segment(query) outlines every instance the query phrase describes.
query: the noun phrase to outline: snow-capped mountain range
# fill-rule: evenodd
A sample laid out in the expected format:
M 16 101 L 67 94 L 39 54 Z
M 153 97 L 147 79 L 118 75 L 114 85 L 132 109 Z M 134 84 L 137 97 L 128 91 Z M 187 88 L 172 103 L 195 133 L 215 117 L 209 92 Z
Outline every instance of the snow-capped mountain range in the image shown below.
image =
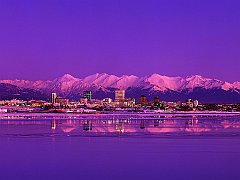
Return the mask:
M 51 80 L 44 81 L 40 80 L 36 81 L 22 80 L 0 80 L 0 83 L 12 85 L 17 87 L 26 89 L 30 90 L 39 91 L 42 93 L 48 94 L 52 92 L 56 92 L 64 97 L 68 97 L 73 99 L 80 98 L 83 91 L 86 90 L 91 90 L 97 94 L 101 97 L 106 97 L 109 95 L 113 96 L 114 89 L 124 89 L 128 93 L 134 97 L 134 92 L 139 92 L 136 95 L 142 92 L 149 96 L 152 94 L 156 95 L 157 94 L 166 94 L 170 92 L 176 94 L 184 92 L 185 94 L 194 92 L 197 89 L 201 89 L 205 91 L 218 90 L 224 92 L 228 92 L 234 93 L 240 96 L 240 82 L 236 82 L 232 83 L 226 82 L 216 79 L 206 78 L 199 75 L 194 75 L 186 77 L 173 77 L 163 76 L 159 74 L 154 74 L 147 76 L 143 77 L 139 77 L 132 75 L 124 75 L 120 77 L 119 76 L 111 75 L 104 73 L 98 73 L 91 75 L 84 78 L 76 78 L 69 74 L 66 74 L 61 77 Z
M 39 90 L 54 90 L 64 92 L 71 90 L 73 88 L 81 89 L 82 88 L 109 88 L 122 89 L 126 90 L 129 88 L 135 88 L 135 87 L 160 91 L 168 91 L 166 90 L 178 91 L 186 89 L 193 89 L 199 87 L 206 88 L 204 89 L 220 88 L 224 90 L 229 90 L 233 89 L 240 90 L 240 82 L 229 83 L 215 79 L 205 78 L 199 75 L 195 75 L 189 76 L 185 78 L 181 77 L 172 77 L 164 76 L 157 74 L 153 74 L 149 76 L 142 77 L 138 77 L 133 75 L 124 75 L 120 77 L 114 75 L 110 75 L 105 73 L 97 73 L 86 77 L 82 79 L 74 77 L 70 74 L 66 74 L 59 78 L 57 78 L 52 81 L 49 80 L 45 81 L 37 80 L 39 81 L 19 80 L 0 80 L 0 83 L 5 83 L 13 85 L 24 88 Z

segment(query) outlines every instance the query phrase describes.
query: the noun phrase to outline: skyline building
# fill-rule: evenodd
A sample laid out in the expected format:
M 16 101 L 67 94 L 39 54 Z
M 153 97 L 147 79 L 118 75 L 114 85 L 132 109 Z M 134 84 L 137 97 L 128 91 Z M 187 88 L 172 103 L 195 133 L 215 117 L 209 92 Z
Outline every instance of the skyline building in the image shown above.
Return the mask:
M 193 106 L 196 107 L 200 104 L 199 103 L 198 100 L 194 100 L 193 102 Z
M 56 103 L 62 106 L 67 106 L 69 103 L 69 99 L 65 98 L 57 97 L 56 99 Z
M 87 98 L 85 99 L 90 100 L 92 99 L 92 91 L 84 91 L 83 94 L 83 98 Z
M 56 103 L 57 95 L 56 93 L 52 93 L 51 96 L 51 103 L 54 104 Z
M 115 90 L 115 101 L 124 101 L 125 97 L 125 90 Z
M 160 103 L 160 100 L 157 95 L 154 99 L 154 103 Z
M 160 100 L 157 95 L 154 99 L 154 106 L 155 106 L 159 107 L 160 105 Z
M 141 95 L 140 98 L 140 102 L 141 106 L 143 106 L 147 105 L 147 97 L 145 95 Z
M 104 98 L 103 101 L 104 104 L 108 104 L 112 103 L 112 99 L 110 98 Z

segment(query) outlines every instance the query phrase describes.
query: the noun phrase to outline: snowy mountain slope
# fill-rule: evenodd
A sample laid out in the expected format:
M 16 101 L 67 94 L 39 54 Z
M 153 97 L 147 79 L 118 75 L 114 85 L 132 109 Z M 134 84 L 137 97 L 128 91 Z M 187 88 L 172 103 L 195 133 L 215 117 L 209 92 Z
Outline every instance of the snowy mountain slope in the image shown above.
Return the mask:
M 52 82 L 48 80 L 48 81 L 37 80 L 37 81 L 21 80 L 0 80 L 0 83 L 2 83 L 14 85 L 19 87 L 33 89 L 40 90 L 48 88 L 51 83 Z
M 92 75 L 91 75 L 84 78 L 83 81 L 84 82 L 90 84 L 95 84 L 106 87 L 112 87 L 113 84 L 120 79 L 120 78 L 114 75 L 109 75 L 105 73 L 100 73 L 102 74 L 97 73 Z
M 120 77 L 113 75 L 109 75 L 105 73 L 100 74 L 98 73 L 87 77 L 83 79 L 83 82 L 89 83 L 93 83 L 107 88 L 111 88 L 124 89 L 136 87 L 155 90 L 162 91 L 170 90 L 177 91 L 185 89 L 193 89 L 199 87 L 201 87 L 207 89 L 216 88 L 220 88 L 226 90 L 228 90 L 236 88 L 240 89 L 240 83 L 237 84 L 237 82 L 232 84 L 227 82 L 225 82 L 215 79 L 205 78 L 199 75 L 195 75 L 186 77 L 187 78 L 179 77 L 172 77 L 164 76 L 157 74 L 156 73 L 149 76 L 142 77 L 138 77 L 133 75 L 127 76 L 129 75 L 125 75 Z
M 78 100 L 82 97 L 83 91 L 88 90 L 93 91 L 93 97 L 103 99 L 101 98 L 109 97 L 114 98 L 114 89 L 122 89 L 126 90 L 126 97 L 136 98 L 138 99 L 140 95 L 144 94 L 151 99 L 157 96 L 163 100 L 168 100 L 172 101 L 177 100 L 183 100 L 189 98 L 195 98 L 200 100 L 203 102 L 213 102 L 236 103 L 240 103 L 240 82 L 229 83 L 215 79 L 207 78 L 197 75 L 189 76 L 185 78 L 183 77 L 173 77 L 163 76 L 156 73 L 145 77 L 139 77 L 132 75 L 124 75 L 119 77 L 114 75 L 110 75 L 105 73 L 98 73 L 86 77 L 82 79 L 74 77 L 68 74 L 62 76 L 53 80 L 44 81 L 40 80 L 39 81 L 19 80 L 0 80 L 1 86 L 1 90 L 0 99 L 10 99 L 14 97 L 26 99 L 45 99 L 50 97 L 50 93 L 55 92 L 60 96 L 68 98 L 72 100 Z
M 163 91 L 169 90 L 178 91 L 183 86 L 184 82 L 185 82 L 183 78 L 179 77 L 173 77 L 163 76 L 156 73 L 142 79 L 142 82 L 139 83 L 140 87 L 141 85 L 146 88 L 150 88 L 154 90 Z
M 235 82 L 233 83 L 233 87 L 240 90 L 240 82 L 236 81 L 238 82 Z
M 0 83 L 10 84 L 18 87 L 31 89 L 38 90 L 49 93 L 54 91 L 63 95 L 81 93 L 86 90 L 109 92 L 109 89 L 122 89 L 126 90 L 130 88 L 132 89 L 136 88 L 141 89 L 146 89 L 152 91 L 159 91 L 163 92 L 168 91 L 178 91 L 186 90 L 190 91 L 196 88 L 212 89 L 217 88 L 227 91 L 232 90 L 240 93 L 240 82 L 236 82 L 232 83 L 225 82 L 215 79 L 206 78 L 198 75 L 189 76 L 185 78 L 181 77 L 173 77 L 163 76 L 155 73 L 149 76 L 142 77 L 138 77 L 133 75 L 124 75 L 120 77 L 114 75 L 110 75 L 105 73 L 97 73 L 86 77 L 82 79 L 74 77 L 69 74 L 64 75 L 51 81 L 40 81 L 18 80 L 0 80 Z
M 48 96 L 40 91 L 35 90 L 26 88 L 19 87 L 14 85 L 4 83 L 0 83 L 0 100 L 7 100 L 16 99 L 29 100 L 33 99 L 38 100 L 47 100 L 48 98 Z

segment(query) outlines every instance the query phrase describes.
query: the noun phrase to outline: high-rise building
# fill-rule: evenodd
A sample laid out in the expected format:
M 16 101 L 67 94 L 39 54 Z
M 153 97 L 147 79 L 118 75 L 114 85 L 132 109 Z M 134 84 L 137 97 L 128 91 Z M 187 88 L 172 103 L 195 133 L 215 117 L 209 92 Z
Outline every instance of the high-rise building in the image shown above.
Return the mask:
M 80 98 L 80 104 L 84 104 L 84 105 L 88 104 L 88 99 L 86 98 Z
M 194 100 L 193 102 L 193 106 L 196 107 L 200 104 L 199 103 L 198 100 Z
M 187 99 L 186 103 L 188 105 L 186 106 L 193 107 L 193 100 L 191 99 Z
M 85 99 L 90 100 L 92 99 L 92 91 L 84 91 L 83 94 L 83 98 L 87 98 Z
M 154 98 L 154 103 L 160 103 L 160 99 L 157 97 Z
M 141 95 L 140 98 L 140 102 L 141 106 L 143 106 L 147 105 L 147 97 L 145 95 Z
M 179 106 L 181 106 L 181 104 L 182 104 L 180 100 L 179 100 L 175 103 Z
M 160 99 L 157 97 L 155 97 L 154 100 L 154 106 L 155 106 L 159 107 L 160 105 Z
M 104 98 L 103 100 L 103 104 L 108 104 L 112 103 L 112 99 L 110 98 Z
M 186 102 L 187 103 L 189 104 L 193 102 L 193 100 L 191 99 L 187 99 Z
M 125 97 L 125 90 L 116 90 L 115 93 L 115 101 L 124 101 Z
M 56 103 L 60 104 L 61 106 L 65 106 L 69 105 L 69 99 L 58 97 L 56 99 Z
M 54 104 L 56 103 L 57 95 L 56 93 L 52 93 L 51 96 L 51 103 Z

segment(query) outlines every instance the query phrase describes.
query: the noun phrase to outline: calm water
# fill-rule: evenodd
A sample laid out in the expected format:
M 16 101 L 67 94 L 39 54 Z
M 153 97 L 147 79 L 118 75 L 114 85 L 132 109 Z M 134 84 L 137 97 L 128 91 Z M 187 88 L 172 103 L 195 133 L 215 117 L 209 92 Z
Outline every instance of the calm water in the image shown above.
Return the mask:
M 0 122 L 0 179 L 6 180 L 11 179 L 38 180 L 85 179 L 102 180 L 109 179 L 113 180 L 132 179 L 144 180 L 155 179 L 173 180 L 171 179 L 196 180 L 240 180 L 240 119 L 238 116 L 232 117 L 199 117 L 195 116 L 183 117 L 158 117 L 142 118 L 142 119 L 131 117 L 126 118 L 108 116 L 103 118 L 95 117 L 80 119 L 40 118 L 25 118 L 9 119 L 3 118 Z

